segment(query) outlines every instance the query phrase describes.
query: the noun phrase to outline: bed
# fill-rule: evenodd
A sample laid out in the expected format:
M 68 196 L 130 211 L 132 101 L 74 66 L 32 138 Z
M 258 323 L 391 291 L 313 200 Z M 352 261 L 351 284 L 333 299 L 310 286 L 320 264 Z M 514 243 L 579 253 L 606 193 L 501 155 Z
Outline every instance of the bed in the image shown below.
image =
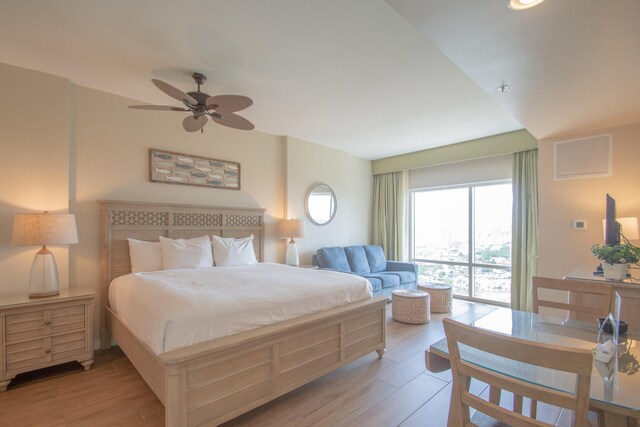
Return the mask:
M 156 241 L 159 236 L 175 238 L 191 238 L 207 234 L 225 237 L 242 237 L 254 234 L 254 250 L 259 261 L 263 261 L 264 241 L 264 210 L 169 204 L 157 204 L 111 201 L 99 201 L 101 209 L 101 304 L 104 308 L 101 320 L 101 346 L 106 349 L 115 340 L 165 407 L 166 426 L 218 425 L 278 397 L 369 353 L 376 351 L 382 358 L 386 342 L 385 313 L 386 298 L 366 299 L 237 333 L 158 353 L 147 344 L 109 307 L 108 290 L 112 280 L 131 272 L 127 238 Z

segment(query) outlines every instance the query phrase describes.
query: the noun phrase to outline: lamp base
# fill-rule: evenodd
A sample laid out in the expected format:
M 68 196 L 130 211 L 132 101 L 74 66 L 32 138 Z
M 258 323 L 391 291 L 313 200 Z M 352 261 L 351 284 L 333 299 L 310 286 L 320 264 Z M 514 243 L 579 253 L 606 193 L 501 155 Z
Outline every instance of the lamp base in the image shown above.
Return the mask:
M 59 290 L 58 273 L 54 255 L 48 249 L 44 248 L 36 254 L 33 262 L 31 272 L 29 286 L 29 298 L 39 298 L 59 295 Z
M 286 259 L 286 264 L 288 265 L 295 266 L 299 266 L 299 258 L 297 246 L 295 240 L 294 242 L 292 238 L 292 241 L 289 242 L 287 246 Z

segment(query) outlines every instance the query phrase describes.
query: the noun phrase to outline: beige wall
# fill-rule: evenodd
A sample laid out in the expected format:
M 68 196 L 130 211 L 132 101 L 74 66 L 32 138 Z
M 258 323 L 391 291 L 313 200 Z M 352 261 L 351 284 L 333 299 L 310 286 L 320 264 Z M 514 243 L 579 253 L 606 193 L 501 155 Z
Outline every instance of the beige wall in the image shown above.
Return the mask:
M 597 261 L 590 252 L 591 244 L 603 242 L 603 236 L 601 220 L 605 217 L 605 194 L 609 193 L 616 199 L 617 217 L 635 216 L 640 218 L 640 193 L 637 186 L 640 181 L 640 169 L 637 162 L 640 157 L 640 123 L 632 125 L 600 130 L 585 134 L 570 135 L 542 140 L 539 144 L 539 207 L 540 211 L 539 254 L 539 275 L 560 278 L 571 270 L 581 266 L 596 267 Z M 606 133 L 611 133 L 613 142 L 613 176 L 559 181 L 553 181 L 553 142 L 561 140 Z M 584 219 L 588 221 L 588 230 L 572 230 L 573 219 Z
M 325 246 L 341 246 L 353 244 L 365 244 L 370 242 L 372 190 L 371 162 L 351 156 L 346 153 L 295 138 L 287 137 L 287 160 L 286 217 L 306 220 L 307 238 L 296 239 L 301 264 L 310 264 L 312 256 L 318 248 Z M 314 225 L 306 217 L 304 203 L 306 194 L 310 187 L 317 183 L 325 183 L 334 190 L 337 200 L 336 216 L 332 222 L 323 226 Z M 287 240 L 282 240 L 281 245 L 284 252 Z
M 16 67 L 0 65 L 0 91 L 3 101 L 0 106 L 0 176 L 0 293 L 5 294 L 27 291 L 31 265 L 38 247 L 28 246 L 10 246 L 13 214 L 24 212 L 64 212 L 68 210 L 69 148 L 68 135 L 69 109 L 68 80 Z M 68 247 L 50 246 L 58 262 L 61 287 L 68 287 Z
M 240 131 L 209 123 L 202 134 L 185 132 L 181 127 L 182 114 L 133 110 L 125 107 L 141 102 L 71 84 L 67 79 L 0 64 L 0 90 L 6 101 L 0 105 L 0 141 L 3 151 L 0 162 L 0 177 L 3 184 L 0 194 L 0 295 L 27 291 L 30 266 L 37 248 L 10 246 L 13 213 L 29 211 L 69 211 L 76 214 L 80 243 L 66 247 L 52 248 L 57 258 L 62 286 L 99 288 L 99 254 L 98 199 L 204 204 L 217 206 L 261 207 L 266 209 L 265 261 L 284 262 L 285 243 L 275 237 L 275 224 L 287 214 L 304 218 L 304 193 L 313 182 L 322 181 L 332 186 L 338 195 L 338 213 L 335 222 L 321 230 L 309 229 L 309 237 L 299 240 L 304 262 L 310 262 L 310 253 L 320 246 L 368 242 L 371 216 L 371 162 L 349 156 L 343 152 L 308 142 L 254 131 Z M 152 148 L 241 162 L 241 191 L 152 183 L 148 179 L 148 148 Z M 96 314 L 96 340 L 98 319 Z

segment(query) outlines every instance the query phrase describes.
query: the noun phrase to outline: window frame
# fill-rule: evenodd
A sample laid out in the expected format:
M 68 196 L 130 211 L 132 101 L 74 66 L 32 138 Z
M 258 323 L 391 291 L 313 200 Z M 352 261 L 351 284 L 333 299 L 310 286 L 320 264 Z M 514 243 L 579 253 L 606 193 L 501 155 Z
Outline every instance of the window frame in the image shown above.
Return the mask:
M 513 184 L 513 179 L 503 179 L 497 180 L 451 185 L 417 188 L 409 190 L 409 236 L 408 240 L 410 261 L 416 263 L 425 263 L 447 265 L 462 267 L 466 267 L 469 279 L 468 286 L 468 296 L 455 294 L 454 297 L 460 299 L 468 301 L 479 302 L 506 307 L 510 307 L 510 302 L 497 301 L 484 298 L 479 298 L 474 296 L 474 268 L 485 268 L 498 269 L 512 271 L 512 259 L 509 266 L 494 264 L 476 263 L 474 251 L 475 245 L 475 215 L 473 215 L 475 204 L 475 193 L 474 189 L 477 187 L 506 184 Z M 415 232 L 414 197 L 415 193 L 453 189 L 459 189 L 466 188 L 468 196 L 468 211 L 467 215 L 468 219 L 468 246 L 467 261 L 450 261 L 415 258 L 414 234 Z

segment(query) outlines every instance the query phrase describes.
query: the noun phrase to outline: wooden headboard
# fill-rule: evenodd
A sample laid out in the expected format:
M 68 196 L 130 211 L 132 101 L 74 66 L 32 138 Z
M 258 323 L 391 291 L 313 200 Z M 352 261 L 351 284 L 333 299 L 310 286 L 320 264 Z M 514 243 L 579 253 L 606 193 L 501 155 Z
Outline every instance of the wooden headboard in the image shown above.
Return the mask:
M 112 280 L 119 276 L 130 273 L 131 269 L 127 238 L 150 241 L 158 241 L 159 236 L 174 238 L 191 238 L 206 235 L 217 235 L 223 237 L 245 237 L 252 234 L 255 253 L 259 262 L 264 260 L 264 209 L 252 208 L 235 208 L 188 205 L 98 200 L 101 209 L 100 230 L 100 259 L 101 281 L 100 303 L 102 349 L 110 346 L 110 338 L 104 326 L 104 310 L 108 305 L 108 288 Z

